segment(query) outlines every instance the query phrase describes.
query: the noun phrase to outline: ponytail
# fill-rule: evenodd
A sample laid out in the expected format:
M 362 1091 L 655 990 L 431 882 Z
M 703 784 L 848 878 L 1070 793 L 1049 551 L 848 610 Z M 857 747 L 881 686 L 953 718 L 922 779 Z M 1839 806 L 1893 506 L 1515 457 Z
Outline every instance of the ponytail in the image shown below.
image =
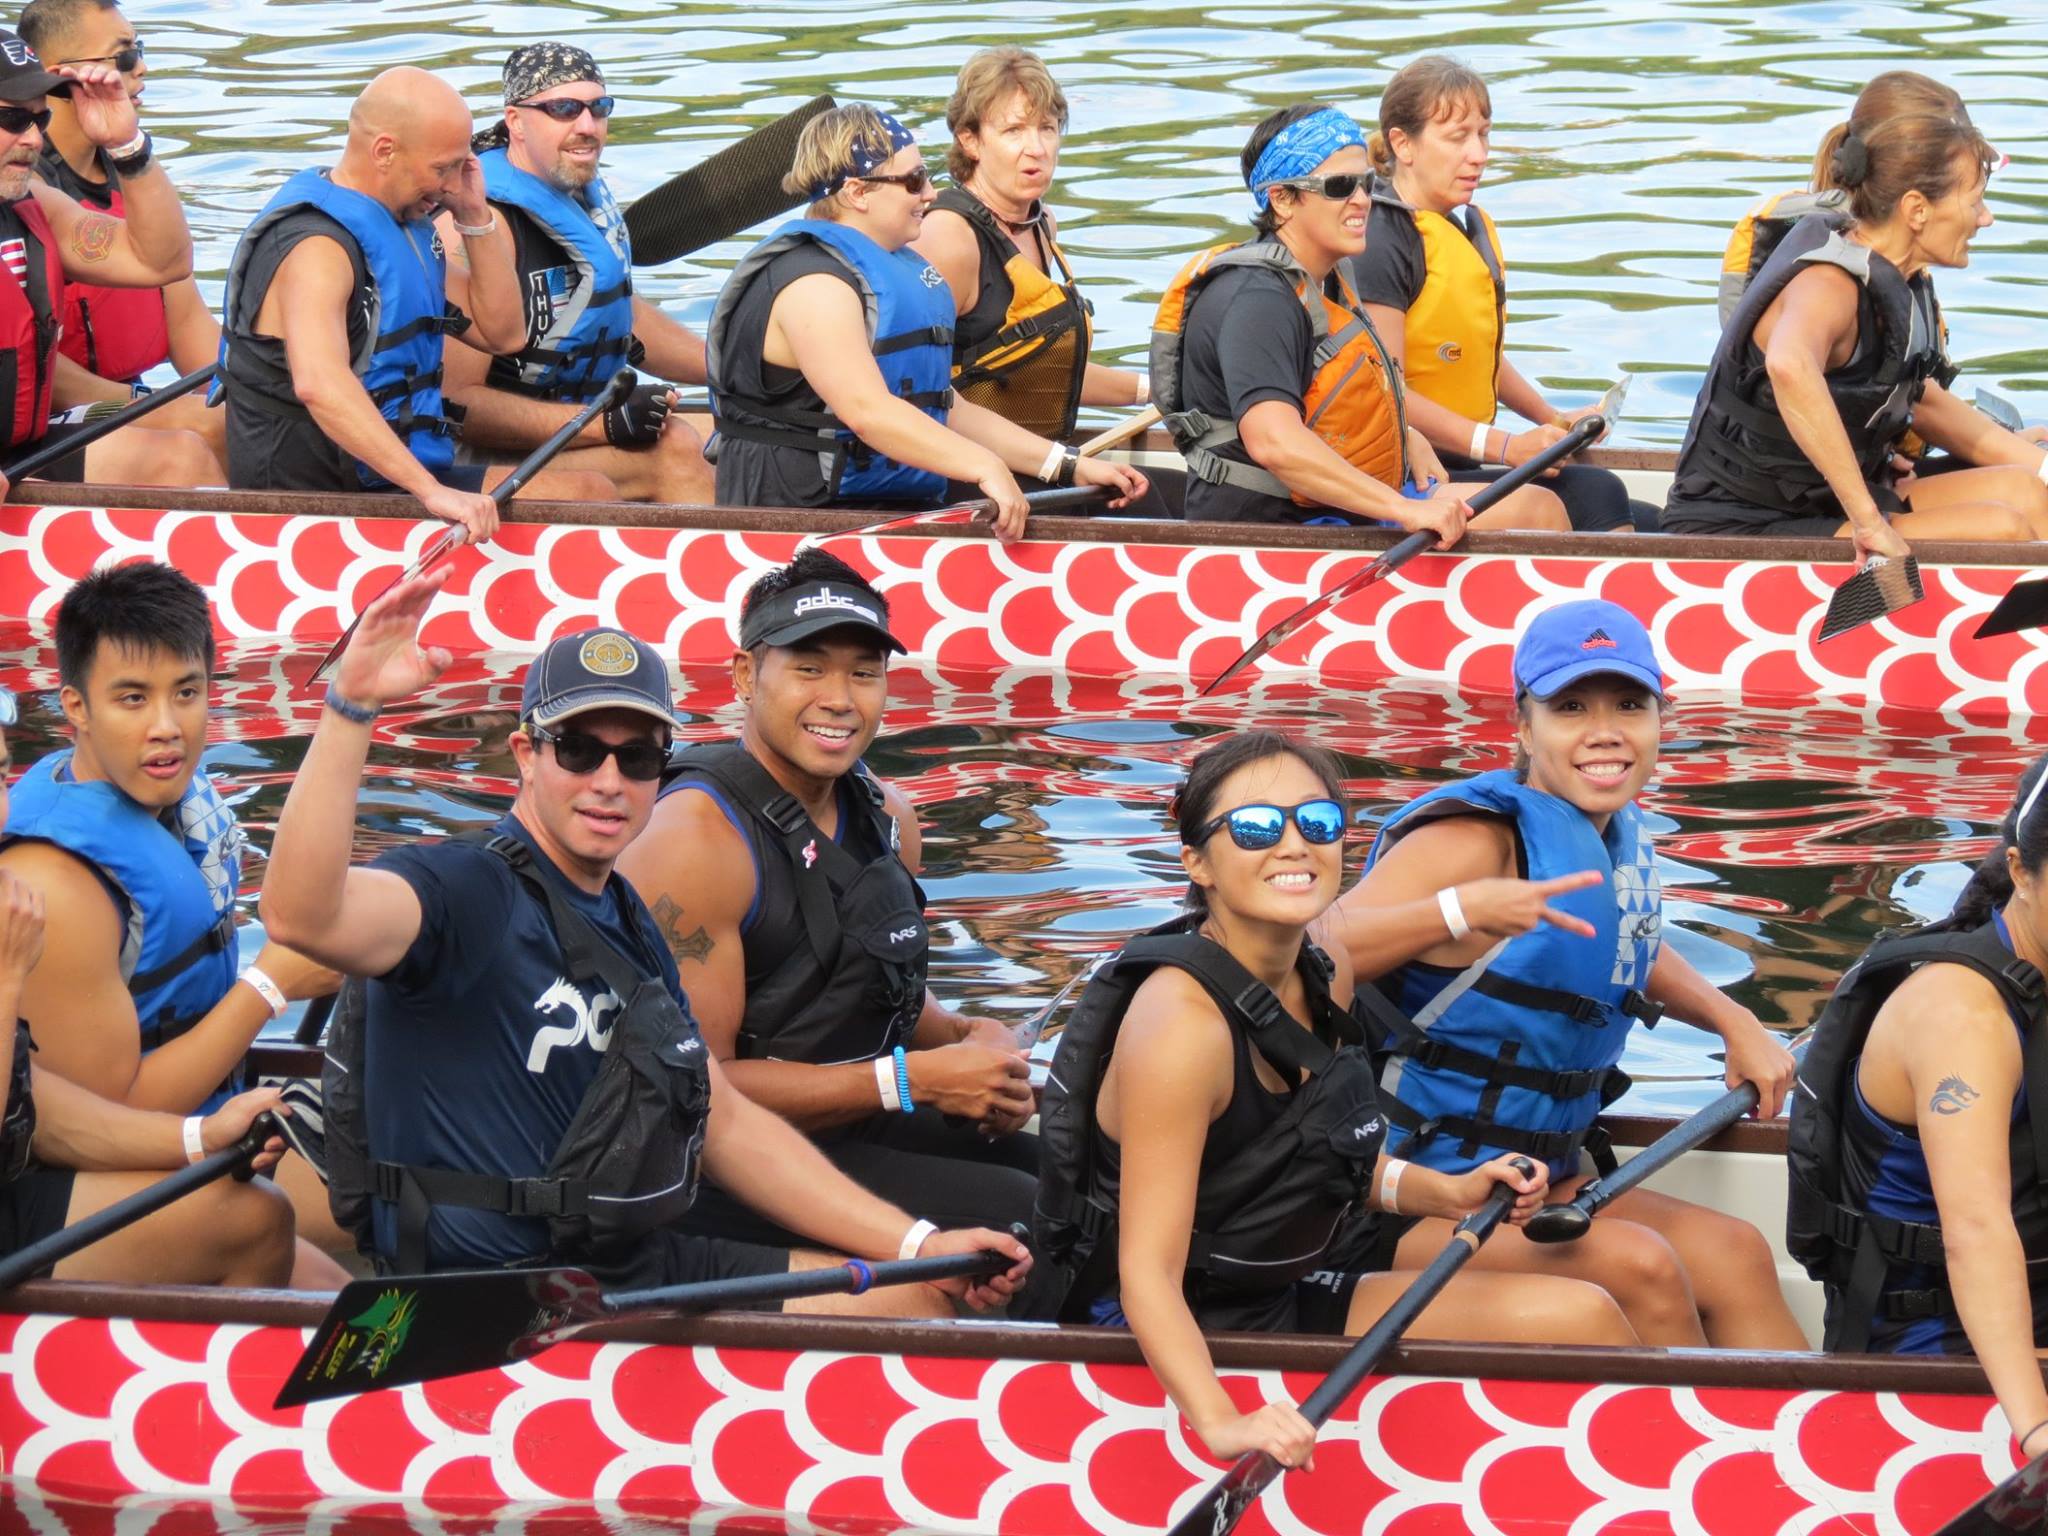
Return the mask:
M 1386 132 L 1376 129 L 1369 133 L 1367 144 L 1369 162 L 1374 172 L 1383 179 L 1391 177 L 1395 167 L 1395 158 L 1388 143 Z
M 1836 154 L 1851 131 L 1851 123 L 1844 121 L 1833 126 L 1822 139 L 1813 163 L 1810 182 L 1810 190 L 1817 193 L 1833 190 L 1839 185 L 1834 177 L 1834 162 Z

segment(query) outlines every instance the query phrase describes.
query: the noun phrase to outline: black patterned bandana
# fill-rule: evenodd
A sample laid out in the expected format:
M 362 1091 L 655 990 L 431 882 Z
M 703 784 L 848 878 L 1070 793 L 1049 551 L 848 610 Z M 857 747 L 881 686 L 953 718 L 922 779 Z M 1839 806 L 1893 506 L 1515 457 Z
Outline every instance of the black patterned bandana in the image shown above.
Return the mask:
M 524 102 L 551 88 L 564 83 L 587 82 L 604 85 L 604 78 L 593 56 L 584 49 L 560 42 L 549 41 L 516 48 L 508 57 L 503 68 L 504 98 L 507 105 Z

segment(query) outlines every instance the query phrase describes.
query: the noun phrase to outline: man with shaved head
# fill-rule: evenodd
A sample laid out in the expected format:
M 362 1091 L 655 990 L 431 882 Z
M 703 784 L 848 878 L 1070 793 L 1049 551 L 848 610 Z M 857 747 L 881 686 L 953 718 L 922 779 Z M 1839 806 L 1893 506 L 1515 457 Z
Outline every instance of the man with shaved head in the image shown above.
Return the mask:
M 483 490 L 505 476 L 502 468 L 457 464 L 441 387 L 442 337 L 451 335 L 488 354 L 518 351 L 527 338 L 510 233 L 487 205 L 481 172 L 470 148 L 471 115 L 454 89 L 426 71 L 400 66 L 376 76 L 351 109 L 346 149 L 332 171 L 301 171 L 281 187 L 241 240 L 229 270 L 223 313 L 223 384 L 228 410 L 228 479 L 236 488 L 411 493 L 431 514 L 465 527 L 474 541 L 496 530 L 497 510 Z M 537 496 L 606 500 L 616 494 L 608 478 L 588 472 L 553 471 L 528 482 Z M 467 267 L 452 272 L 431 219 L 445 207 L 465 248 Z

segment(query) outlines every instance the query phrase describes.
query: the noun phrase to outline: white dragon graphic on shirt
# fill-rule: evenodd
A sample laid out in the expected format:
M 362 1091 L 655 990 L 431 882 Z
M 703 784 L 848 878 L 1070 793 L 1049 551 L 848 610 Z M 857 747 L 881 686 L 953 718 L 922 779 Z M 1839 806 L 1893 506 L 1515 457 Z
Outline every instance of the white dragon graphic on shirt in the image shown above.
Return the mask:
M 567 1010 L 573 1022 L 547 1025 L 539 1029 L 532 1040 L 526 1062 L 528 1072 L 539 1074 L 545 1072 L 550 1054 L 557 1046 L 570 1050 L 582 1044 L 601 1054 L 608 1048 L 612 1026 L 605 1018 L 620 1011 L 623 1003 L 609 987 L 591 1001 L 573 983 L 559 977 L 534 1001 L 534 1011 L 547 1015 Z

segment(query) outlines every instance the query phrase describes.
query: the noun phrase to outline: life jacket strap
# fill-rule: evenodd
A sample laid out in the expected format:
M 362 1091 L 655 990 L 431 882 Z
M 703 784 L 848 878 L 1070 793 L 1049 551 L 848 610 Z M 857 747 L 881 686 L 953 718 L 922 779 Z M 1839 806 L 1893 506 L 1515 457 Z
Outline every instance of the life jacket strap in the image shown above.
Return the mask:
M 1396 1059 L 1412 1059 L 1426 1069 L 1450 1071 L 1470 1078 L 1535 1092 L 1559 1100 L 1574 1099 L 1604 1087 L 1615 1069 L 1599 1068 L 1576 1071 L 1553 1071 L 1475 1052 L 1433 1038 L 1410 1024 L 1394 1045 L 1391 1055 Z
M 422 1273 L 426 1268 L 427 1219 L 433 1206 L 453 1206 L 519 1218 L 540 1219 L 587 1215 L 589 1207 L 589 1187 L 586 1181 L 540 1178 L 513 1178 L 377 1161 L 370 1168 L 374 1195 L 398 1206 L 398 1240 L 395 1257 L 399 1272 Z
M 898 333 L 876 339 L 871 348 L 872 354 L 877 358 L 902 351 L 929 346 L 951 346 L 954 328 L 949 325 L 932 325 Z
M 1179 447 L 1189 472 L 1207 483 L 1224 485 L 1284 500 L 1291 499 L 1291 493 L 1279 478 L 1259 465 L 1224 459 L 1215 449 L 1242 441 L 1234 423 L 1218 423 L 1204 411 L 1188 410 L 1164 417 L 1163 423 Z
M 1636 989 L 1627 990 L 1619 1004 L 1611 1004 L 1585 995 L 1542 986 L 1499 975 L 1490 970 L 1482 973 L 1472 984 L 1473 990 L 1515 1007 L 1558 1014 L 1584 1025 L 1599 1027 L 1612 1022 L 1616 1013 L 1653 1027 L 1662 1017 L 1664 1008 Z
M 222 914 L 211 927 L 199 935 L 174 957 L 147 971 L 139 971 L 128 980 L 127 989 L 132 997 L 139 997 L 173 979 L 198 961 L 229 948 L 235 943 L 236 925 L 234 911 L 230 909 Z
M 1475 1145 L 1500 1146 L 1551 1164 L 1572 1162 L 1590 1141 L 1591 1132 L 1538 1132 L 1475 1117 L 1444 1115 L 1426 1119 L 1393 1097 L 1382 1099 L 1381 1108 L 1393 1124 L 1411 1133 L 1417 1151 L 1444 1135 L 1455 1135 L 1459 1140 Z

